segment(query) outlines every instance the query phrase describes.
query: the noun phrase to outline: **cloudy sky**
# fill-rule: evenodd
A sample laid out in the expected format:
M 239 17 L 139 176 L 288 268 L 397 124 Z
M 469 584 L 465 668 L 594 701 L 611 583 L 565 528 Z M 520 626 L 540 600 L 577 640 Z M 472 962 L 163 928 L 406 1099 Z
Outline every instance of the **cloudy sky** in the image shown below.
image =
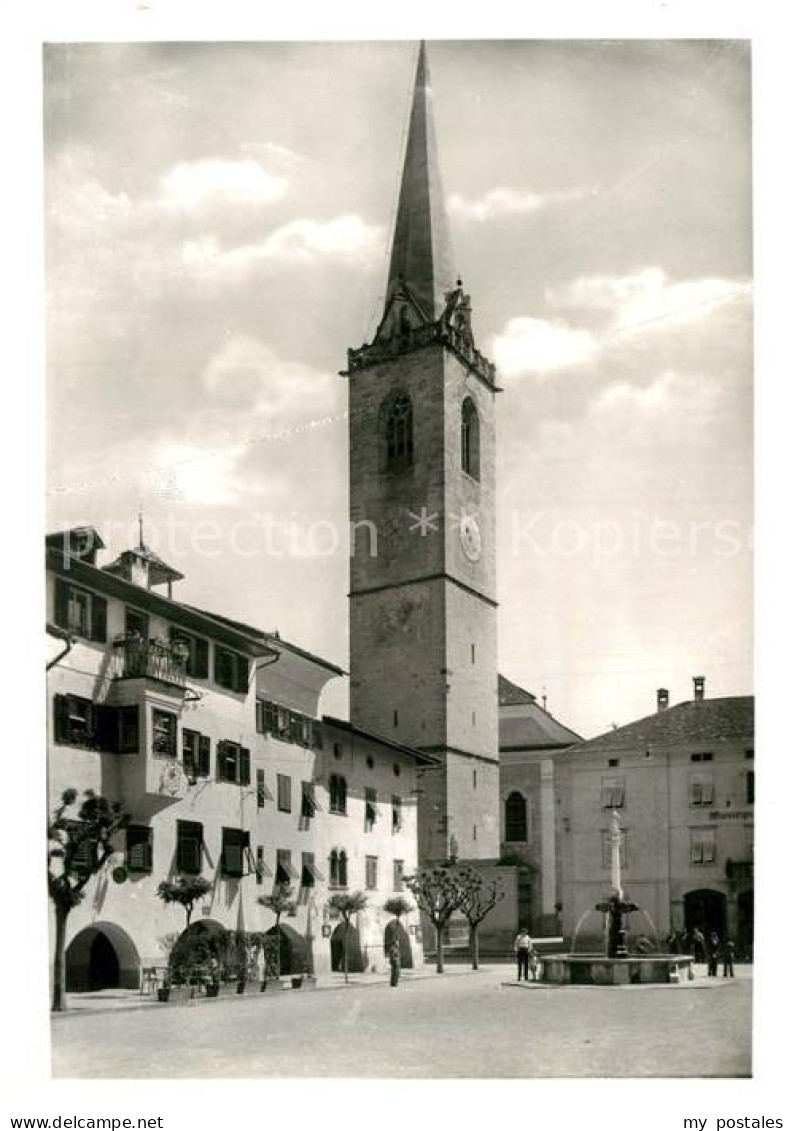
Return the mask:
M 673 701 L 690 696 L 690 676 L 704 673 L 713 696 L 751 692 L 751 326 L 750 57 L 745 42 L 469 42 L 429 44 L 439 147 L 457 266 L 473 299 L 477 343 L 499 368 L 498 475 L 500 666 L 505 675 L 542 695 L 560 719 L 587 737 L 650 711 L 657 686 L 669 687 Z M 344 532 L 347 503 L 344 353 L 372 337 L 380 312 L 417 48 L 400 44 L 227 44 L 50 46 L 45 57 L 48 333 L 48 526 L 93 523 L 116 553 L 130 541 L 142 505 L 148 540 L 187 576 L 174 595 L 271 629 L 344 665 L 347 657 L 347 562 Z M 343 711 L 343 687 L 328 695 L 326 709 Z

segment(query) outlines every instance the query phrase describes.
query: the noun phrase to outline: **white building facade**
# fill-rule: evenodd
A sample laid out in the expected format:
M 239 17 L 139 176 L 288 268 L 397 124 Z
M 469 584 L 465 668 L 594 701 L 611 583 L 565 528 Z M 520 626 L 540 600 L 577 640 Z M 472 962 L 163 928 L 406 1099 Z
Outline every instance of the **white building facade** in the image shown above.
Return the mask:
M 365 891 L 369 905 L 357 918 L 354 942 L 358 967 L 381 970 L 387 916 L 381 904 L 403 890 L 403 880 L 417 865 L 416 775 L 418 767 L 432 764 L 431 757 L 321 714 L 321 693 L 329 680 L 343 676 L 342 669 L 271 634 L 183 604 L 157 590 L 181 577 L 142 544 L 102 569 L 95 563 L 102 542 L 92 529 L 50 536 L 47 547 L 49 802 L 51 810 L 65 789 L 91 790 L 119 803 L 130 819 L 108 863 L 90 883 L 83 901 L 68 917 L 67 989 L 138 986 L 143 969 L 165 965 L 168 938 L 186 927 L 183 909 L 166 905 L 156 896 L 159 883 L 180 876 L 203 876 L 212 887 L 193 913 L 193 925 L 259 932 L 271 932 L 276 918 L 258 899 L 289 883 L 295 896 L 296 912 L 281 922 L 296 971 L 325 975 L 340 964 L 338 924 L 330 919 L 327 900 L 336 891 Z M 418 917 L 403 919 L 412 962 L 423 962 Z

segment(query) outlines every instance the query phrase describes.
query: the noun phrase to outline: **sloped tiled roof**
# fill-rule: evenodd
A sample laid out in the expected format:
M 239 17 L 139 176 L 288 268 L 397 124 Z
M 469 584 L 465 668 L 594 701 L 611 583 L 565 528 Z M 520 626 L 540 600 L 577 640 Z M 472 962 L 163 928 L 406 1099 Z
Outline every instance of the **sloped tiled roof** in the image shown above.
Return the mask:
M 563 725 L 536 703 L 525 704 L 523 711 L 516 717 L 501 717 L 499 721 L 499 750 L 504 751 L 513 751 L 535 749 L 566 748 L 581 742 L 581 736 Z
M 691 701 L 686 701 L 581 743 L 576 749 L 581 753 L 633 749 L 649 746 L 672 746 L 684 743 L 702 744 L 729 739 L 753 741 L 754 727 L 754 696 L 739 696 Z
M 499 674 L 498 677 L 498 702 L 499 706 L 514 706 L 533 703 L 536 701 L 536 696 Z

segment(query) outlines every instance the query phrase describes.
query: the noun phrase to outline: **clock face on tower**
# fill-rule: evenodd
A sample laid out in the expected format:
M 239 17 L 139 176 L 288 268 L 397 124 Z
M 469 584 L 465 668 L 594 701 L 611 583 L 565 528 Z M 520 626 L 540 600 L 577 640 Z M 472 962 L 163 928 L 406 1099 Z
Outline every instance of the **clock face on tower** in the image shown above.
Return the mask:
M 481 557 L 482 543 L 481 533 L 474 516 L 462 516 L 459 525 L 459 535 L 462 548 L 467 558 L 472 562 L 478 561 Z

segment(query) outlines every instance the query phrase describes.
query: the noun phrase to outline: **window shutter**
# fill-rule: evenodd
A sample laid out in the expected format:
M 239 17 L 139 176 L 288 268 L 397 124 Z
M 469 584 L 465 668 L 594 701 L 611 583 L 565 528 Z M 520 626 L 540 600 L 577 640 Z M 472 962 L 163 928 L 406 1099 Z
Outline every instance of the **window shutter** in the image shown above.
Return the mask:
M 249 675 L 249 663 L 246 657 L 238 656 L 236 666 L 236 685 L 235 690 L 238 692 L 246 693 L 248 689 Z
M 79 873 L 91 872 L 96 862 L 96 841 L 86 837 L 75 845 L 71 858 L 73 870 Z
M 54 603 L 54 619 L 57 626 L 64 628 L 68 628 L 68 584 L 59 578 L 55 578 Z
M 99 705 L 95 709 L 95 728 L 94 733 L 97 746 L 101 750 L 114 753 L 119 751 L 118 717 L 115 708 Z
M 239 755 L 239 784 L 246 786 L 250 784 L 250 750 L 246 748 L 241 748 Z
M 127 866 L 130 871 L 141 872 L 151 872 L 153 864 L 153 830 L 146 826 L 129 826 L 127 830 Z
M 64 695 L 55 695 L 54 700 L 54 737 L 56 743 L 67 743 L 70 737 L 69 716 L 68 697 Z
M 209 672 L 209 646 L 208 641 L 200 638 L 195 638 L 194 663 L 194 677 L 204 679 L 208 678 Z
M 95 594 L 91 594 L 91 639 L 105 644 L 107 637 L 107 602 L 104 598 L 100 597 Z
M 256 769 L 256 789 L 257 807 L 262 808 L 265 803 L 265 777 L 263 769 Z
M 216 779 L 221 782 L 226 780 L 225 775 L 226 749 L 226 744 L 223 740 L 217 742 L 216 751 Z
M 211 741 L 209 736 L 199 735 L 198 762 L 198 775 L 208 777 L 210 773 L 210 759 Z

